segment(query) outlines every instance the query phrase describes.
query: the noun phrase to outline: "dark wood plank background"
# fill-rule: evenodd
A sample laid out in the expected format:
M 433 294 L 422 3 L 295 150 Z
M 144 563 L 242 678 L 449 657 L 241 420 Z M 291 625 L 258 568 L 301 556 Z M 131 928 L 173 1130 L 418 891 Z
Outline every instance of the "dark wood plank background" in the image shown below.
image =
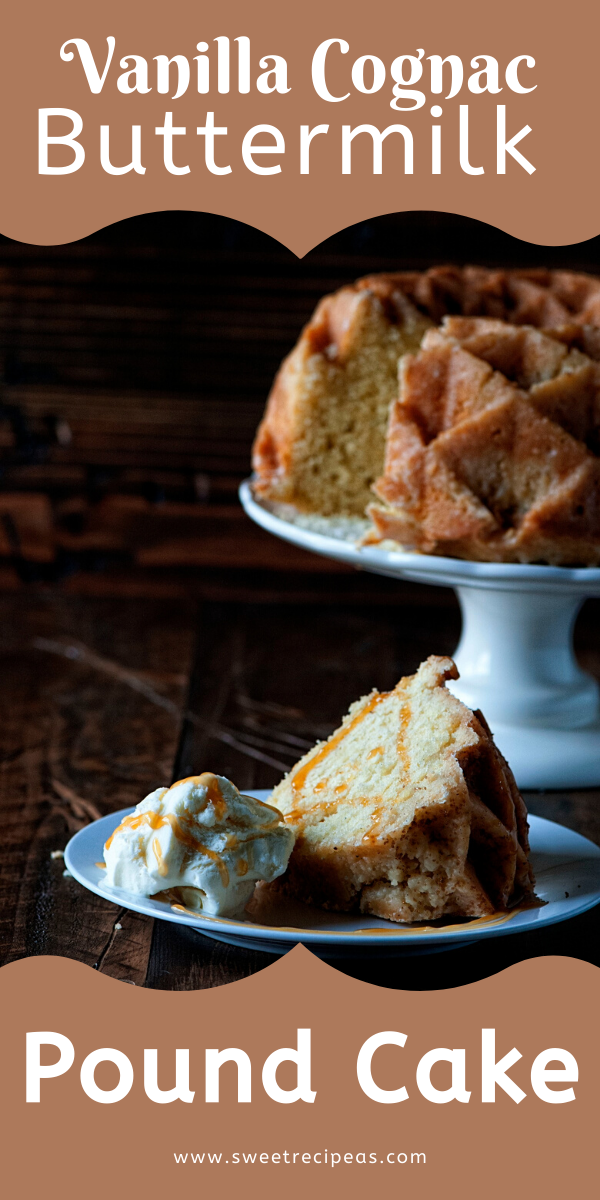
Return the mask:
M 38 580 L 80 594 L 206 595 L 233 571 L 341 575 L 343 570 L 274 540 L 246 520 L 235 499 L 239 482 L 248 472 L 251 440 L 275 371 L 322 294 L 366 272 L 450 261 L 527 265 L 546 264 L 599 269 L 600 238 L 564 248 L 531 246 L 474 220 L 443 213 L 390 214 L 345 230 L 300 260 L 264 234 L 226 218 L 185 212 L 152 214 L 122 222 L 77 243 L 38 248 L 0 239 L 0 352 L 4 381 L 0 391 L 0 587 L 15 588 Z
M 391 214 L 346 230 L 300 260 L 250 227 L 205 214 L 169 213 L 133 218 L 72 245 L 35 248 L 0 239 L 0 639 L 0 962 L 34 954 L 65 954 L 132 984 L 166 988 L 201 988 L 238 978 L 268 965 L 270 956 L 224 947 L 198 934 L 140 918 L 86 892 L 65 874 L 60 853 L 71 833 L 94 817 L 135 803 L 156 785 L 206 767 L 230 775 L 241 787 L 271 786 L 309 742 L 333 729 L 349 702 L 374 685 L 388 686 L 430 652 L 450 652 L 458 639 L 459 616 L 452 592 L 367 576 L 284 545 L 247 522 L 236 499 L 239 481 L 248 473 L 251 441 L 274 372 L 322 293 L 366 272 L 447 261 L 568 266 L 600 271 L 600 239 L 565 248 L 534 247 L 469 219 L 434 213 Z M 551 931 L 485 942 L 453 954 L 338 964 L 344 971 L 394 987 L 444 987 L 484 976 L 530 954 L 564 953 L 598 961 L 599 919 L 594 912 Z M 600 843 L 599 792 L 527 797 L 533 811 L 570 825 Z M 600 678 L 599 603 L 587 603 L 576 630 L 580 658 Z

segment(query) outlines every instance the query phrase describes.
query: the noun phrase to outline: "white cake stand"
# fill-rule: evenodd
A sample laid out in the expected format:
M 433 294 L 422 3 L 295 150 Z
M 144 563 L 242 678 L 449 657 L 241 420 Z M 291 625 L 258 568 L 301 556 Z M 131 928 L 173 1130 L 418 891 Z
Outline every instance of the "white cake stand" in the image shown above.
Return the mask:
M 377 574 L 456 588 L 463 616 L 462 636 L 454 656 L 461 679 L 450 687 L 469 707 L 482 709 L 521 789 L 571 789 L 600 786 L 600 689 L 596 681 L 578 666 L 573 651 L 573 630 L 576 616 L 586 596 L 600 596 L 600 568 L 564 568 L 515 564 L 483 563 L 368 547 L 358 548 L 352 540 L 324 533 L 283 518 L 255 500 L 248 481 L 241 486 L 240 499 L 247 514 L 263 528 L 286 541 L 310 551 Z

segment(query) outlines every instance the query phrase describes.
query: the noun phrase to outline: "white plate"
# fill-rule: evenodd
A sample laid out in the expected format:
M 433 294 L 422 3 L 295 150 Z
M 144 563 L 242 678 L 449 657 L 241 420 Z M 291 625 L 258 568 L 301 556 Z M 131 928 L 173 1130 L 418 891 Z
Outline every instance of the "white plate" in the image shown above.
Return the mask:
M 545 906 L 447 926 L 401 926 L 375 917 L 333 913 L 277 898 L 266 911 L 236 918 L 197 916 L 172 910 L 169 904 L 103 886 L 103 871 L 94 864 L 103 860 L 103 845 L 118 824 L 133 810 L 128 808 L 88 825 L 72 838 L 65 851 L 65 866 L 83 886 L 127 909 L 196 929 L 206 936 L 241 947 L 281 954 L 300 941 L 321 957 L 353 957 L 364 954 L 420 954 L 452 949 L 476 940 L 539 929 L 580 914 L 600 902 L 600 848 L 577 833 L 542 818 L 530 816 L 531 857 L 537 880 L 536 893 Z M 268 800 L 270 791 L 258 790 L 252 793 L 260 800 Z

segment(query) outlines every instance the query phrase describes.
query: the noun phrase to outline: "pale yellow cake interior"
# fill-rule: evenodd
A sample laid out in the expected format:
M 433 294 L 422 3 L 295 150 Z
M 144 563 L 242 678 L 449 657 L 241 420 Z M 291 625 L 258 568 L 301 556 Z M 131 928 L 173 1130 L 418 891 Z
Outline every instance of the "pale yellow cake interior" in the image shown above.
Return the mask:
M 310 903 L 345 910 L 356 908 L 398 921 L 431 919 L 451 913 L 480 916 L 509 905 L 528 880 L 525 810 L 507 766 L 497 751 L 485 725 L 445 688 L 444 680 L 457 674 L 451 659 L 431 658 L 389 693 L 374 692 L 353 705 L 338 732 L 305 756 L 273 792 L 273 801 L 296 831 L 297 840 L 283 884 L 289 892 Z
M 300 511 L 363 516 L 371 494 L 371 485 L 382 471 L 390 404 L 397 393 L 398 363 L 404 353 L 417 348 L 429 321 L 403 299 L 403 312 L 390 320 L 380 299 L 367 290 L 346 289 L 322 302 L 294 351 L 281 366 L 254 449 L 257 494 L 293 505 Z

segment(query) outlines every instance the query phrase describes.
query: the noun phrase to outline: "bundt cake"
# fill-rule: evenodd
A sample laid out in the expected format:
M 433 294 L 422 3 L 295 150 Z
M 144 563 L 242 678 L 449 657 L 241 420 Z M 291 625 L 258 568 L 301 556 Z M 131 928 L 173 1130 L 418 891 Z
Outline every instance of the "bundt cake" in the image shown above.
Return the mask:
M 272 886 L 308 903 L 341 911 L 357 910 L 399 922 L 431 920 L 450 915 L 479 917 L 506 910 L 532 895 L 533 877 L 529 863 L 526 809 L 509 768 L 499 752 L 482 715 L 468 710 L 443 684 L 459 675 L 451 659 L 431 657 L 387 694 L 375 691 L 353 704 L 338 731 L 303 757 L 273 792 L 273 801 L 295 831 L 296 841 L 286 874 Z
M 600 279 L 564 271 L 442 267 L 424 271 L 369 276 L 323 300 L 277 375 L 255 442 L 253 459 L 255 495 L 268 502 L 292 505 L 297 512 L 364 517 L 367 506 L 374 525 L 370 541 L 387 540 L 425 552 L 495 560 L 595 565 L 600 559 Z

